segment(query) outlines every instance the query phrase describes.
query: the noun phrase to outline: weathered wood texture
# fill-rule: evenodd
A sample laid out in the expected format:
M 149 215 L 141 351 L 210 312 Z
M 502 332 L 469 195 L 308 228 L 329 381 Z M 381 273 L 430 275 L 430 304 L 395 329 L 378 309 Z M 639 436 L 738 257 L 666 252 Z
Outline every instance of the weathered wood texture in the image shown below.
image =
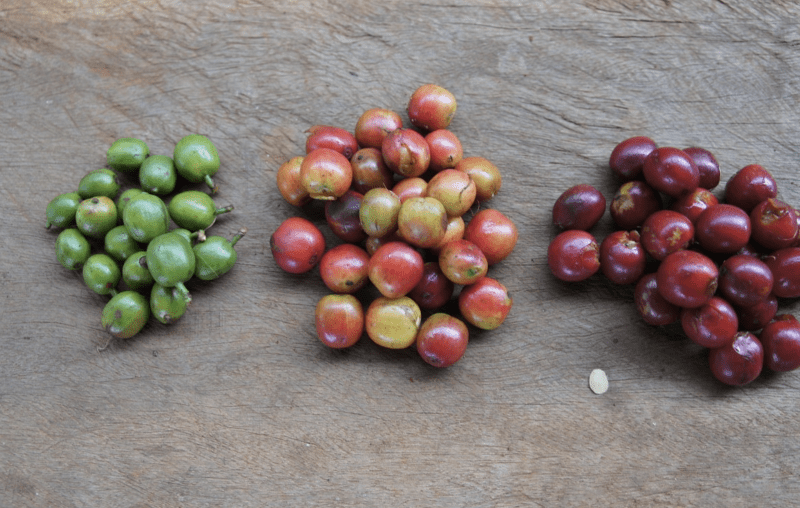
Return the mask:
M 5 0 L 0 8 L 0 179 L 2 312 L 0 321 L 0 505 L 80 507 L 275 506 L 788 506 L 800 500 L 799 374 L 766 375 L 744 389 L 728 389 L 711 379 L 703 351 L 689 345 L 677 328 L 656 329 L 641 323 L 630 301 L 630 288 L 612 288 L 598 277 L 582 284 L 565 285 L 551 278 L 545 263 L 552 203 L 563 190 L 578 182 L 591 183 L 610 196 L 617 187 L 606 166 L 613 145 L 630 135 L 647 134 L 663 145 L 707 147 L 718 156 L 725 181 L 738 168 L 757 161 L 774 173 L 785 201 L 800 204 L 799 168 L 800 10 L 794 2 L 688 1 L 643 2 L 634 0 L 428 3 L 352 1 L 128 1 Z M 414 87 L 436 81 L 454 92 L 460 103 L 452 128 L 470 155 L 486 156 L 504 171 L 504 188 L 490 204 L 513 218 L 521 231 L 517 250 L 491 273 L 510 287 L 516 305 L 502 329 L 474 334 L 464 360 L 447 371 L 429 369 L 412 351 L 384 351 L 366 339 L 345 353 L 326 350 L 315 337 L 313 310 L 325 290 L 317 275 L 289 276 L 276 268 L 267 238 L 284 218 L 300 213 L 322 222 L 318 211 L 299 211 L 282 201 L 274 183 L 279 163 L 302 153 L 307 127 L 319 123 L 353 128 L 360 113 L 371 106 L 403 110 Z M 237 207 L 213 227 L 223 235 L 247 225 L 236 269 L 214 283 L 190 285 L 195 300 L 185 319 L 170 327 L 150 323 L 136 339 L 96 351 L 108 339 L 99 322 L 104 298 L 93 294 L 53 257 L 54 232 L 44 229 L 44 206 L 54 195 L 74 189 L 83 173 L 104 165 L 106 148 L 119 136 L 142 137 L 155 153 L 170 154 L 177 139 L 193 131 L 209 135 L 222 154 L 218 201 Z M 586 378 L 594 367 L 607 370 L 611 389 L 601 397 L 589 391 Z M 607 214 L 595 231 L 600 237 L 613 228 Z

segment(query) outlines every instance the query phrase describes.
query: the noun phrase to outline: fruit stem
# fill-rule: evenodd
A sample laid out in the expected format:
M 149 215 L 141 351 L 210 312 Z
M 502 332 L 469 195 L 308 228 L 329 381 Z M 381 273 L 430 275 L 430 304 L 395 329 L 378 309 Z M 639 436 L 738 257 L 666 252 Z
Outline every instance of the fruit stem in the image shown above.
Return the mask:
M 226 205 L 228 206 L 217 208 L 215 211 L 215 216 L 224 213 L 230 212 L 234 210 L 234 205 Z
M 179 282 L 174 286 L 187 305 L 191 304 L 192 299 L 191 295 L 188 290 L 182 282 Z
M 195 239 L 201 242 L 206 240 L 206 236 L 204 230 L 199 230 L 190 234 L 190 238 Z
M 231 240 L 231 247 L 232 247 L 246 234 L 248 230 L 246 227 L 242 227 L 238 232 Z
M 215 194 L 217 193 L 219 189 L 217 185 L 213 182 L 213 180 L 210 175 L 205 175 L 204 180 L 204 181 L 208 186 L 211 190 L 211 194 Z

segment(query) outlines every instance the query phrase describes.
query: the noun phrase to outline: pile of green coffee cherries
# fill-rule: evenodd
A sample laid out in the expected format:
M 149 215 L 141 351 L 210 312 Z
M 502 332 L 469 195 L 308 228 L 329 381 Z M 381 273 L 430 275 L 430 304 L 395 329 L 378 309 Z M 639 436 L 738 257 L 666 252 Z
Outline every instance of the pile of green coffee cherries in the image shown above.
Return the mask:
M 173 156 L 151 155 L 146 142 L 135 138 L 122 138 L 115 141 L 107 151 L 107 167 L 90 171 L 79 182 L 77 191 L 62 194 L 51 200 L 46 209 L 46 228 L 61 228 L 55 243 L 56 258 L 68 270 L 81 271 L 84 283 L 97 294 L 111 296 L 102 312 L 102 325 L 114 338 L 127 339 L 140 332 L 152 315 L 163 324 L 172 324 L 184 315 L 192 298 L 185 284 L 191 279 L 213 280 L 228 272 L 238 260 L 234 245 L 247 231 L 241 228 L 232 239 L 205 235 L 219 215 L 233 210 L 233 206 L 218 207 L 209 193 L 197 189 L 181 190 L 193 184 L 206 184 L 214 195 L 218 189 L 212 179 L 220 167 L 220 159 L 216 148 L 208 138 L 198 133 L 184 136 L 175 146 Z

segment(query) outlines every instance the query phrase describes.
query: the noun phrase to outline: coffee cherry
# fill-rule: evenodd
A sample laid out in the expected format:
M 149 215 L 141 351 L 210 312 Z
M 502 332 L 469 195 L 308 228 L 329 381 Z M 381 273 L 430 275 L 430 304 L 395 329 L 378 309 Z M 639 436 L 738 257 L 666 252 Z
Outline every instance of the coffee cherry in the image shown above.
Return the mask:
M 434 313 L 423 322 L 415 339 L 417 351 L 426 363 L 439 368 L 449 367 L 461 359 L 467 349 L 469 333 L 465 324 L 460 320 L 445 313 Z
M 752 164 L 742 168 L 727 181 L 725 188 L 725 200 L 728 204 L 736 206 L 748 213 L 759 203 L 769 198 L 775 198 L 777 195 L 777 184 L 773 177 L 763 166 L 756 164 Z
M 728 204 L 718 204 L 709 207 L 698 216 L 695 225 L 695 237 L 702 248 L 710 252 L 727 254 L 734 253 L 743 248 L 749 242 L 751 235 L 751 222 L 749 216 L 739 207 Z
M 720 171 L 719 164 L 713 154 L 708 150 L 698 147 L 689 147 L 682 150 L 690 156 L 697 167 L 700 175 L 698 187 L 710 190 L 715 188 L 720 183 Z
M 795 298 L 800 297 L 800 247 L 788 247 L 790 248 L 780 249 L 765 257 L 764 261 L 774 276 L 773 293 L 780 298 Z
M 743 254 L 728 257 L 721 265 L 718 286 L 720 294 L 734 305 L 741 307 L 752 307 L 762 302 L 771 294 L 774 281 L 773 275 L 766 263 L 755 257 Z
M 590 233 L 580 230 L 567 230 L 556 236 L 551 242 L 548 248 L 548 264 L 553 275 L 560 280 L 571 282 L 585 280 L 598 271 L 600 267 L 598 243 Z
M 686 308 L 681 311 L 681 322 L 682 328 L 690 340 L 703 347 L 712 348 L 723 347 L 732 341 L 738 330 L 738 317 L 733 307 L 724 299 L 717 297 L 712 297 L 708 302 L 697 308 Z
M 652 151 L 656 149 L 656 143 L 648 137 L 644 136 L 637 136 L 625 140 L 616 145 L 612 151 L 609 160 L 609 165 L 612 171 L 617 177 L 623 181 L 628 181 L 641 179 L 642 171 L 644 160 Z
M 587 184 L 579 184 L 568 189 L 558 197 L 552 209 L 553 224 L 564 230 L 575 229 L 587 231 L 597 223 L 605 212 L 606 200 L 602 193 L 592 186 Z
M 365 317 L 362 305 L 354 296 L 345 294 L 334 294 L 322 297 L 317 304 L 315 311 L 315 323 L 318 337 L 322 343 L 332 348 L 339 349 L 350 347 L 360 340 L 365 327 Z
M 658 290 L 658 281 L 655 273 L 651 273 L 640 278 L 634 289 L 634 303 L 639 314 L 647 324 L 655 326 L 661 326 L 668 325 L 675 322 L 680 318 L 681 308 L 663 298 Z
M 732 342 L 722 347 L 710 350 L 709 357 L 709 363 L 713 376 L 718 380 L 728 385 L 737 386 L 748 384 L 757 378 L 763 368 L 764 352 L 762 345 L 754 334 L 748 332 L 738 332 Z
M 631 230 L 639 226 L 652 214 L 661 209 L 663 205 L 661 197 L 647 182 L 634 180 L 621 185 L 614 195 L 609 208 L 610 215 L 619 229 L 626 230 Z
M 508 316 L 513 304 L 513 300 L 505 285 L 493 278 L 486 276 L 481 278 L 476 282 L 463 288 L 458 297 L 458 305 L 461 315 L 471 324 L 481 329 L 490 330 L 498 328 Z
M 682 250 L 668 255 L 660 264 L 656 273 L 659 294 L 672 304 L 686 308 L 694 308 L 702 306 L 709 301 L 716 291 L 719 273 L 716 265 L 712 260 L 700 253 L 694 251 Z
M 615 284 L 635 284 L 643 275 L 646 268 L 646 259 L 645 250 L 640 241 L 640 235 L 636 230 L 628 232 L 624 231 L 616 231 L 605 237 L 601 243 L 599 251 L 600 269 L 607 279 Z
M 349 160 L 355 154 L 358 149 L 358 144 L 355 136 L 345 129 L 339 127 L 323 125 L 315 125 L 306 130 L 309 134 L 306 141 L 306 145 L 305 149 L 307 154 L 318 148 L 326 148 L 331 149 L 340 153 Z
M 325 251 L 325 239 L 319 229 L 312 223 L 306 219 L 299 217 L 292 217 L 285 220 L 270 237 L 270 246 L 273 257 L 280 268 L 287 272 L 297 274 L 308 272 L 317 265 Z
M 669 210 L 660 210 L 650 215 L 643 223 L 641 233 L 641 243 L 645 250 L 654 258 L 660 261 L 672 253 L 687 248 L 694 237 L 695 230 L 690 220 L 685 216 L 677 212 Z
M 793 246 L 798 235 L 798 216 L 794 208 L 782 201 L 772 198 L 768 198 L 755 206 L 749 215 L 752 227 L 752 239 L 760 245 L 770 250 L 775 250 Z
M 764 349 L 764 363 L 771 371 L 786 372 L 794 370 L 800 367 L 800 322 L 793 316 L 789 314 L 781 314 L 766 324 L 759 335 L 759 339 Z
M 652 151 L 644 160 L 642 173 L 646 182 L 655 189 L 675 198 L 679 198 L 683 195 L 692 191 L 699 186 L 699 171 L 692 158 L 680 149 L 672 147 L 660 147 Z
M 427 84 L 421 86 L 412 94 L 407 107 L 407 112 L 409 119 L 414 126 L 425 131 L 433 131 L 439 129 L 446 129 L 450 124 L 457 108 L 457 103 L 453 94 L 441 86 L 433 84 Z

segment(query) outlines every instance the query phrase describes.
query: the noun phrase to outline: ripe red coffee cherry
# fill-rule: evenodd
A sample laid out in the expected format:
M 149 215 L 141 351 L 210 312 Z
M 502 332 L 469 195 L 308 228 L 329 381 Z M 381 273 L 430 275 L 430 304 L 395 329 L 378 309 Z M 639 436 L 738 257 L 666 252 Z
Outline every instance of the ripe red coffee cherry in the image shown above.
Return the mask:
M 360 207 L 363 199 L 363 195 L 350 189 L 335 200 L 327 200 L 324 207 L 326 222 L 334 234 L 342 240 L 349 243 L 358 243 L 366 239 L 367 235 L 361 226 L 360 219 Z
M 741 332 L 736 334 L 733 341 L 725 346 L 709 350 L 709 363 L 712 374 L 718 380 L 726 384 L 734 386 L 740 386 L 750 383 L 758 377 L 763 367 L 764 353 L 762 345 L 755 335 L 749 332 Z
M 419 282 L 423 275 L 423 267 L 424 263 L 421 254 L 404 242 L 389 242 L 378 249 L 371 257 L 369 263 L 369 279 L 384 297 L 394 299 L 404 296 L 412 290 Z
M 459 311 L 466 321 L 479 328 L 486 330 L 492 330 L 497 328 L 503 323 L 510 311 L 513 304 L 513 300 L 504 285 L 490 277 L 483 277 L 475 283 L 462 288 L 458 298 Z
M 777 315 L 773 320 L 766 324 L 759 335 L 759 339 L 764 349 L 764 361 L 767 367 L 773 371 L 784 372 L 792 371 L 800 367 L 800 322 L 793 316 L 789 314 Z
M 661 263 L 656 271 L 658 292 L 669 302 L 680 307 L 689 308 L 696 308 L 708 302 L 714 294 L 717 288 L 719 271 L 715 263 L 709 258 L 698 252 L 686 250 L 681 250 L 668 255 Z
M 587 184 L 579 184 L 568 189 L 559 196 L 552 208 L 553 224 L 565 230 L 576 229 L 587 231 L 597 223 L 605 212 L 606 200 L 602 193 L 592 186 Z
M 560 280 L 571 282 L 586 280 L 600 269 L 599 246 L 595 238 L 590 233 L 580 230 L 567 230 L 556 236 L 551 242 L 548 248 L 548 264 L 553 275 Z
M 484 208 L 475 214 L 466 226 L 463 232 L 463 238 L 477 245 L 484 254 L 489 265 L 498 263 L 510 255 L 514 248 L 518 239 L 518 232 L 514 223 L 499 210 Z
M 767 249 L 775 250 L 793 246 L 798 235 L 798 216 L 794 208 L 782 201 L 772 198 L 768 198 L 755 206 L 751 212 L 750 217 L 752 228 L 752 240 Z
M 434 172 L 438 172 L 447 169 L 453 168 L 463 159 L 463 149 L 459 139 L 452 131 L 445 129 L 439 129 L 426 134 L 425 139 L 429 146 L 431 155 L 431 159 L 429 165 L 429 169 Z
M 417 303 L 421 309 L 431 310 L 439 308 L 446 304 L 451 298 L 454 292 L 454 283 L 447 278 L 442 271 L 437 261 L 424 262 L 422 279 L 407 295 Z
M 774 277 L 773 292 L 778 298 L 795 298 L 800 297 L 800 247 L 788 247 L 790 248 L 780 249 L 765 257 L 764 260 Z
M 645 159 L 643 163 L 643 174 L 645 181 L 655 189 L 675 198 L 679 198 L 683 195 L 696 189 L 699 183 L 699 171 L 692 158 L 680 149 L 672 147 L 660 147 L 652 151 Z
M 484 276 L 485 276 L 488 270 L 488 262 L 485 256 L 478 246 L 467 240 L 462 239 L 449 242 L 443 246 L 439 254 L 439 264 L 442 271 L 448 279 L 456 284 L 467 285 L 472 284 Z
M 624 183 L 618 190 L 613 198 L 609 208 L 612 218 L 619 229 L 631 230 L 641 225 L 649 216 L 663 207 L 661 196 L 646 182 L 637 180 Z
M 642 169 L 644 160 L 652 151 L 656 149 L 656 144 L 651 138 L 644 136 L 637 136 L 625 140 L 616 145 L 612 151 L 609 160 L 609 165 L 613 173 L 623 181 L 627 181 L 641 179 Z
M 317 148 L 309 153 L 303 158 L 300 168 L 300 180 L 301 184 L 313 199 L 332 200 L 342 195 L 349 189 L 352 182 L 352 167 L 348 158 L 336 151 L 328 148 Z
M 691 222 L 686 216 L 671 210 L 660 210 L 650 215 L 643 223 L 641 233 L 641 243 L 645 250 L 656 260 L 662 260 L 671 253 L 687 248 L 694 237 L 694 228 Z
M 402 119 L 399 114 L 391 110 L 380 108 L 373 108 L 365 111 L 361 116 L 357 122 L 354 133 L 356 139 L 360 147 L 381 148 L 384 138 L 390 133 L 398 129 L 402 128 Z
M 345 243 L 332 248 L 323 255 L 319 267 L 322 280 L 328 288 L 336 293 L 348 294 L 354 293 L 363 287 L 369 279 L 369 254 L 359 246 Z
M 403 178 L 391 187 L 392 192 L 396 194 L 402 203 L 410 198 L 417 197 L 426 197 L 428 182 L 420 177 L 410 177 L 408 178 Z
M 774 281 L 772 273 L 766 264 L 758 258 L 744 254 L 738 254 L 728 258 L 721 264 L 718 286 L 719 291 L 723 297 L 731 303 L 740 307 L 752 307 L 764 301 L 771 293 Z
M 628 232 L 624 231 L 615 231 L 604 238 L 600 245 L 599 255 L 601 272 L 614 284 L 635 284 L 644 273 L 646 266 L 646 258 L 645 251 L 640 241 L 640 235 L 636 230 Z
M 658 291 L 658 285 L 655 273 L 647 274 L 640 278 L 634 289 L 634 302 L 638 312 L 646 323 L 655 326 L 664 326 L 675 322 L 680 318 L 681 308 L 669 302 L 662 297 Z
M 698 186 L 705 189 L 713 189 L 720 183 L 720 170 L 719 165 L 714 155 L 708 150 L 698 147 L 690 147 L 682 150 L 691 157 L 698 169 L 700 177 Z
M 306 154 L 318 148 L 328 148 L 339 152 L 349 160 L 358 149 L 358 144 L 353 134 L 343 128 L 324 125 L 314 125 L 308 129 L 309 136 L 306 141 Z
M 277 174 L 277 186 L 283 198 L 289 203 L 295 206 L 299 207 L 304 205 L 310 201 L 310 197 L 307 190 L 302 185 L 300 179 L 300 168 L 304 157 L 297 156 L 282 164 L 279 168 Z
M 414 130 L 401 128 L 387 135 L 383 142 L 381 149 L 386 166 L 394 172 L 404 177 L 415 177 L 420 176 L 427 171 L 430 161 L 430 149 L 424 137 Z
M 697 189 L 677 200 L 670 206 L 671 210 L 676 211 L 686 216 L 696 227 L 696 222 L 699 215 L 711 206 L 718 204 L 718 199 L 712 192 L 704 188 L 697 187 Z
M 733 307 L 724 299 L 717 297 L 712 297 L 707 303 L 699 307 L 690 309 L 683 309 L 681 313 L 681 324 L 684 331 L 689 338 L 698 345 L 708 348 L 716 348 L 724 346 L 731 342 L 738 330 L 738 317 Z
M 777 315 L 778 303 L 777 298 L 773 295 L 769 295 L 765 300 L 751 307 L 736 307 L 739 323 L 739 329 L 745 331 L 755 331 L 760 329 Z
M 416 349 L 424 361 L 432 366 L 442 368 L 451 366 L 459 360 L 465 352 L 468 344 L 469 333 L 465 324 L 459 319 L 444 313 L 435 313 L 426 319 L 422 324 L 416 338 Z
M 353 173 L 352 189 L 362 194 L 374 188 L 391 188 L 394 183 L 394 174 L 384 163 L 382 154 L 378 148 L 367 147 L 359 150 L 354 154 L 350 161 Z
M 421 85 L 412 95 L 407 106 L 407 111 L 409 119 L 414 126 L 425 131 L 433 131 L 439 129 L 446 129 L 450 124 L 457 108 L 457 103 L 454 95 L 443 87 L 433 84 Z
M 363 308 L 358 299 L 351 295 L 334 294 L 325 296 L 318 302 L 315 311 L 316 328 L 319 339 L 327 346 L 338 349 L 349 347 L 355 344 L 361 337 L 364 331 L 365 319 Z
M 325 240 L 319 229 L 312 223 L 306 219 L 299 217 L 290 217 L 283 222 L 271 236 L 270 245 L 273 256 L 277 264 L 285 271 L 296 274 L 308 272 L 319 262 L 325 251 Z
M 739 207 L 728 204 L 718 204 L 709 207 L 699 215 L 695 224 L 695 237 L 702 248 L 713 253 L 734 253 L 746 246 L 751 237 L 751 224 L 749 216 Z
M 725 201 L 730 204 L 738 207 L 749 213 L 757 204 L 769 198 L 773 198 L 777 196 L 777 183 L 770 173 L 762 166 L 757 164 L 753 164 L 744 167 L 729 179 L 725 188 Z

